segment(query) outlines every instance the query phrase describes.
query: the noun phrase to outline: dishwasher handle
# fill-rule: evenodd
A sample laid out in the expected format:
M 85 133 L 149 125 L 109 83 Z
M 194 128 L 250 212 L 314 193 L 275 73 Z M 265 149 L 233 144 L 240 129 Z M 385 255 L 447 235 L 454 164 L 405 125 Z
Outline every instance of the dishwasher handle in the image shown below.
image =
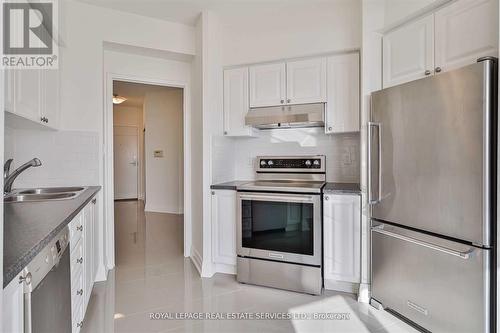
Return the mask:
M 463 252 L 440 246 L 424 241 L 411 237 L 399 234 L 394 232 L 389 231 L 382 229 L 383 225 L 375 227 L 373 227 L 372 230 L 374 232 L 408 242 L 444 253 L 454 256 L 458 257 L 465 260 L 469 259 L 470 255 L 474 250 L 474 247 L 472 247 L 468 250 Z

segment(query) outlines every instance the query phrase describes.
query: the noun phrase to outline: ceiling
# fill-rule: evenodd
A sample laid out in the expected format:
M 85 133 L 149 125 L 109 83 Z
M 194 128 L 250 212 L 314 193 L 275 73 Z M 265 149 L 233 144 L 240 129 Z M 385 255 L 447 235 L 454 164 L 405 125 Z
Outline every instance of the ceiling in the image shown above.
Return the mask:
M 140 83 L 135 83 L 120 81 L 113 81 L 113 93 L 125 98 L 128 100 L 118 105 L 129 107 L 142 107 L 144 102 L 145 95 L 147 91 L 155 90 L 160 89 L 181 89 L 179 88 L 175 88 L 144 84 Z
M 185 24 L 194 26 L 200 14 L 204 10 L 212 10 L 220 12 L 229 12 L 236 15 L 240 13 L 244 15 L 252 11 L 276 12 L 285 8 L 292 6 L 309 6 L 321 3 L 331 3 L 355 0 L 79 0 L 80 2 L 131 13 L 163 20 Z

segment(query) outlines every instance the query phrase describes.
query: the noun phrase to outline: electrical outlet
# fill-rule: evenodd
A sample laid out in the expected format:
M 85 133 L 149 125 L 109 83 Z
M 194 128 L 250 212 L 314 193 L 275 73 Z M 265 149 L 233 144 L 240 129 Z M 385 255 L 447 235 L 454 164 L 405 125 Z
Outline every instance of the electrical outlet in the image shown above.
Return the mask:
M 164 156 L 164 151 L 162 150 L 154 150 L 154 157 L 157 158 L 163 158 Z

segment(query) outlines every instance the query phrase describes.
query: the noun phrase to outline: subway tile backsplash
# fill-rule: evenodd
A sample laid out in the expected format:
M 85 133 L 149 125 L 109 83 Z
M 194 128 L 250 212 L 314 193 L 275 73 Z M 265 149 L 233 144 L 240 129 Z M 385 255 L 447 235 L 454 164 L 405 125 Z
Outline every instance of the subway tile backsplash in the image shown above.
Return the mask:
M 324 128 L 304 128 L 302 129 L 259 130 L 256 137 L 248 138 L 229 138 L 221 136 L 214 136 L 212 140 L 212 165 L 213 183 L 235 180 L 252 180 L 255 176 L 254 171 L 255 157 L 261 155 L 309 155 L 320 154 L 326 156 L 327 168 L 327 181 L 334 182 L 360 182 L 360 138 L 359 133 L 324 135 Z
M 99 183 L 99 137 L 97 132 L 69 131 L 52 131 L 5 128 L 5 159 L 14 158 L 11 171 L 34 157 L 38 157 L 42 162 L 42 166 L 35 168 L 31 168 L 19 176 L 14 183 L 14 188 L 50 186 L 85 185 L 95 185 Z

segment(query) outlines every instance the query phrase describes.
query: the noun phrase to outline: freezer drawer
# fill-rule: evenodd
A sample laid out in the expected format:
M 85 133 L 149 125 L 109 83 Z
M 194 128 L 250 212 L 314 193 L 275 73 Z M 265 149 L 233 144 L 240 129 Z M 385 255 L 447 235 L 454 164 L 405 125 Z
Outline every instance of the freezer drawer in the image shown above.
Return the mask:
M 372 225 L 372 297 L 385 307 L 393 310 L 432 332 L 489 332 L 489 294 L 490 288 L 489 273 L 490 251 L 400 228 L 386 224 Z

